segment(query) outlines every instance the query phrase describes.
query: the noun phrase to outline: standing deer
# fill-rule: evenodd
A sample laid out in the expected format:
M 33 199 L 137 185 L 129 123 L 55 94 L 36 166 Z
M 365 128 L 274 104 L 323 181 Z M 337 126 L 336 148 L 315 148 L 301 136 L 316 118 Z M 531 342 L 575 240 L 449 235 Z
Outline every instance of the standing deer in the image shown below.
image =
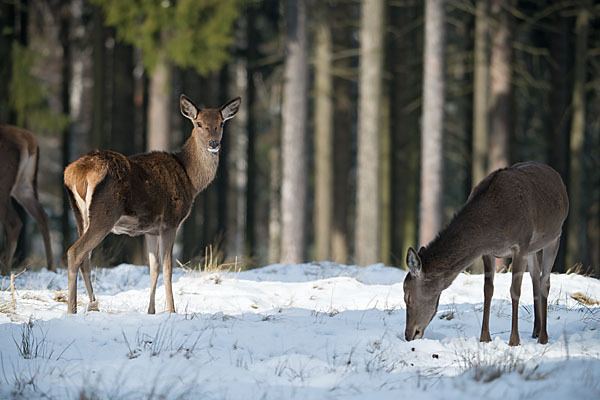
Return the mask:
M 162 266 L 165 285 L 167 309 L 171 314 L 175 312 L 172 288 L 172 251 L 177 229 L 190 213 L 195 197 L 211 183 L 216 174 L 224 122 L 235 116 L 242 100 L 238 97 L 218 109 L 198 109 L 189 98 L 182 94 L 180 98 L 181 113 L 193 122 L 193 130 L 182 148 L 174 153 L 152 152 L 127 157 L 117 152 L 97 150 L 81 157 L 66 168 L 64 174 L 64 182 L 77 225 L 80 237 L 67 252 L 68 262 L 68 313 L 77 313 L 77 275 L 80 267 L 90 302 L 89 309 L 98 309 L 90 280 L 90 253 L 110 232 L 132 236 L 144 235 L 148 253 L 151 283 L 148 313 L 155 314 L 155 293 L 160 264 Z
M 48 269 L 55 271 L 48 226 L 48 217 L 38 200 L 37 181 L 39 150 L 34 134 L 24 129 L 9 125 L 0 127 L 0 159 L 2 159 L 2 171 L 0 175 L 0 220 L 4 224 L 7 234 L 7 244 L 5 250 L 5 259 L 2 268 L 2 275 L 9 275 L 19 234 L 23 224 L 12 204 L 12 197 L 33 217 L 43 237 Z
M 518 310 L 522 278 L 528 260 L 533 287 L 535 319 L 532 337 L 538 337 L 538 343 L 545 344 L 549 341 L 546 328 L 547 316 L 547 301 L 550 288 L 550 274 L 559 246 L 562 226 L 567 216 L 569 205 L 566 189 L 559 174 L 549 166 L 533 162 L 517 163 L 511 167 L 494 171 L 473 189 L 466 203 L 446 228 L 430 243 L 417 252 L 409 247 L 406 260 L 409 271 L 404 281 L 404 295 L 407 308 L 405 337 L 408 341 L 422 337 L 426 328 L 436 313 L 441 292 L 449 286 L 457 276 L 479 256 L 483 257 L 485 273 L 484 294 L 484 314 L 480 342 L 490 342 L 489 323 L 490 306 L 493 293 L 494 257 L 512 257 L 512 282 L 510 291 L 512 300 L 512 325 L 509 345 L 515 346 L 520 344 L 518 329 Z

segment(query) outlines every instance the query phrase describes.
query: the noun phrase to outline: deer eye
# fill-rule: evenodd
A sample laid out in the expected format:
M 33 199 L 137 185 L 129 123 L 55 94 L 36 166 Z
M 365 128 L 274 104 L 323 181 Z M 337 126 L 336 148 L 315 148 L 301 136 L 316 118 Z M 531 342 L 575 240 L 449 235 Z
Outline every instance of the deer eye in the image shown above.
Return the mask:
M 198 128 L 202 128 L 202 126 L 200 122 L 198 122 L 196 123 Z

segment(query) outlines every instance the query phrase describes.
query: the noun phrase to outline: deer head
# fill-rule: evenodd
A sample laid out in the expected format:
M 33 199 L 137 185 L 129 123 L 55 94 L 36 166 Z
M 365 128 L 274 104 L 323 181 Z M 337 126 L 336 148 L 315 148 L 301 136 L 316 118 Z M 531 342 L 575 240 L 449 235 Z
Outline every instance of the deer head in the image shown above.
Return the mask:
M 406 324 L 405 339 L 408 341 L 421 338 L 425 330 L 435 315 L 438 307 L 441 293 L 441 289 L 438 284 L 433 284 L 426 279 L 421 258 L 412 247 L 408 249 L 406 261 L 409 272 L 406 276 L 403 284 L 404 292 L 404 298 L 406 305 Z M 423 251 L 422 247 L 419 253 Z
M 217 154 L 220 149 L 224 123 L 235 116 L 239 109 L 241 101 L 239 97 L 232 100 L 224 105 L 219 109 L 198 109 L 188 97 L 183 94 L 180 97 L 180 108 L 183 115 L 192 121 L 194 127 L 193 128 L 192 134 L 196 139 L 201 148 L 206 148 L 209 152 Z

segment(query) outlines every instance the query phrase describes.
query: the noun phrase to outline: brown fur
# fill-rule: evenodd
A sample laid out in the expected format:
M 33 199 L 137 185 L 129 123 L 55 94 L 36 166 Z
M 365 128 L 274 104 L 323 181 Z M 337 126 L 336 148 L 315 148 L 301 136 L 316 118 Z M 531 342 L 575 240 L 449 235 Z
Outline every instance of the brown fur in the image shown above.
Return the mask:
M 545 165 L 528 161 L 493 172 L 474 188 L 466 203 L 446 228 L 429 244 L 417 253 L 410 248 L 406 257 L 410 272 L 405 279 L 405 300 L 407 304 L 406 340 L 421 337 L 436 311 L 441 291 L 448 287 L 456 277 L 478 257 L 483 256 L 485 269 L 484 312 L 481 341 L 489 341 L 489 310 L 493 288 L 493 257 L 513 257 L 513 283 L 511 289 L 513 301 L 513 325 L 510 344 L 517 345 L 520 341 L 517 329 L 518 304 L 522 275 L 529 260 L 534 290 L 535 323 L 533 337 L 539 337 L 539 343 L 547 343 L 546 321 L 547 299 L 550 273 L 558 247 L 562 226 L 568 212 L 568 200 L 566 190 L 558 172 Z
M 34 134 L 24 129 L 9 125 L 0 127 L 0 156 L 3 166 L 0 176 L 0 218 L 7 232 L 7 240 L 5 252 L 5 259 L 2 265 L 2 274 L 9 274 L 19 234 L 22 227 L 22 223 L 12 205 L 13 198 L 33 217 L 42 234 L 44 241 L 48 269 L 55 270 L 52 253 L 48 225 L 48 217 L 38 200 L 37 177 L 39 158 L 39 152 L 37 142 Z
M 175 312 L 171 284 L 172 262 L 172 249 L 177 229 L 190 213 L 195 196 L 207 186 L 215 177 L 218 164 L 218 154 L 209 150 L 219 149 L 224 122 L 236 114 L 241 99 L 236 99 L 219 109 L 198 110 L 188 98 L 182 95 L 180 102 L 182 113 L 195 124 L 191 135 L 179 151 L 172 153 L 156 151 L 127 157 L 117 152 L 97 150 L 81 157 L 65 169 L 64 180 L 81 238 L 68 250 L 69 278 L 68 312 L 76 313 L 76 284 L 77 272 L 81 268 L 90 301 L 90 308 L 97 307 L 90 280 L 90 253 L 109 232 L 133 236 L 144 235 L 148 249 L 151 278 L 151 288 L 149 313 L 155 313 L 155 290 L 159 265 L 163 266 L 168 311 Z

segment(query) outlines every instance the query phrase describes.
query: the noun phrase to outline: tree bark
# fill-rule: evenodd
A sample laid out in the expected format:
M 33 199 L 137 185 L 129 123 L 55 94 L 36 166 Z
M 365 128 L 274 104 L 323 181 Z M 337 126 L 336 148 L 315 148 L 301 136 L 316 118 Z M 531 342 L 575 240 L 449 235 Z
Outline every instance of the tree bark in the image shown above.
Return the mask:
M 228 193 L 226 200 L 228 210 L 227 219 L 227 253 L 230 260 L 237 256 L 239 260 L 246 257 L 245 250 L 246 216 L 248 169 L 247 153 L 248 145 L 248 105 L 244 98 L 235 118 L 228 122 L 228 132 L 229 140 L 227 150 L 229 154 L 227 165 L 229 170 Z M 230 77 L 231 85 L 228 97 L 233 98 L 238 95 L 244 95 L 247 90 L 248 77 L 247 60 L 243 57 L 236 57 L 230 65 Z
M 256 255 L 255 251 L 257 243 L 255 229 L 256 214 L 255 209 L 257 202 L 257 181 L 256 176 L 258 169 L 255 150 L 256 144 L 256 104 L 256 90 L 254 82 L 256 71 L 256 64 L 258 57 L 258 38 L 256 22 L 257 12 L 256 8 L 249 4 L 247 10 L 246 41 L 247 39 L 246 56 L 247 67 L 246 78 L 246 97 L 245 102 L 248 110 L 247 123 L 247 172 L 245 218 L 245 255 L 250 259 Z M 278 243 L 269 242 L 269 247 L 273 245 L 279 248 L 280 244 L 280 239 L 278 236 Z
M 170 98 L 171 74 L 169 65 L 164 56 L 160 58 L 150 78 L 148 115 L 147 138 L 147 151 L 156 150 L 171 151 L 170 140 Z
M 489 84 L 488 51 L 488 0 L 481 0 L 476 3 L 474 61 L 473 116 L 472 166 L 472 186 L 475 187 L 487 174 L 488 138 L 488 104 Z
M 332 67 L 332 40 L 327 6 L 325 5 L 320 10 L 316 28 L 315 73 L 315 134 L 314 138 L 315 148 L 315 208 L 314 215 L 315 237 L 315 260 L 331 260 L 331 246 L 333 203 L 333 124 L 334 116 L 332 94 L 333 79 L 331 71 Z
M 105 99 L 106 95 L 105 86 L 105 45 L 106 37 L 105 33 L 103 12 L 99 6 L 94 6 L 92 14 L 92 38 L 93 48 L 92 52 L 93 64 L 93 93 L 91 143 L 91 148 L 104 148 L 107 141 L 104 122 L 106 117 Z
M 510 105 L 511 91 L 511 73 L 512 51 L 511 32 L 512 26 L 510 12 L 506 9 L 513 0 L 508 3 L 502 0 L 492 0 L 491 14 L 495 21 L 496 27 L 492 34 L 492 40 L 490 74 L 491 81 L 489 109 L 490 127 L 488 172 L 508 166 L 510 162 L 509 149 L 509 141 L 511 125 Z
M 570 135 L 570 176 L 568 190 L 569 194 L 570 208 L 567 223 L 568 231 L 566 265 L 567 269 L 583 259 L 583 245 L 585 241 L 585 225 L 582 218 L 583 210 L 581 198 L 583 181 L 582 177 L 583 167 L 582 161 L 585 129 L 586 111 L 585 86 L 587 79 L 587 56 L 590 13 L 587 2 L 584 1 L 579 10 L 577 16 L 575 30 L 576 37 L 573 94 L 572 99 L 572 117 Z
M 355 81 L 336 73 L 334 80 L 334 91 L 335 95 L 334 108 L 334 136 L 335 150 L 332 155 L 334 172 L 333 187 L 334 204 L 333 213 L 331 247 L 332 260 L 339 263 L 348 263 L 351 250 L 351 242 L 354 238 L 352 226 L 355 221 L 352 215 L 352 200 L 347 193 L 354 193 L 355 189 L 353 174 L 353 139 L 350 133 L 353 132 L 356 121 L 354 97 L 355 97 Z M 337 7 L 333 9 L 334 26 L 339 27 L 333 31 L 334 52 L 340 52 L 356 47 L 353 39 L 356 35 L 356 28 L 347 21 L 354 20 L 353 16 L 360 13 L 360 7 L 357 3 L 350 7 Z M 347 71 L 355 69 L 356 65 L 355 58 L 343 57 L 334 61 L 333 68 L 338 71 Z
M 383 48 L 384 6 L 384 0 L 365 0 L 362 5 L 361 12 L 359 86 L 359 97 L 357 175 L 357 210 L 355 235 L 355 260 L 358 265 L 366 265 L 375 263 L 380 260 L 381 215 L 380 139 L 382 96 Z
M 550 107 L 547 129 L 548 135 L 548 163 L 559 172 L 564 182 L 569 183 L 569 133 L 571 114 L 570 109 L 572 89 L 570 80 L 573 55 L 570 44 L 572 27 L 569 19 L 561 15 L 555 15 L 552 20 L 552 25 L 557 28 L 557 32 L 549 32 L 547 37 L 548 45 L 551 53 L 551 57 L 554 62 L 551 66 Z M 563 229 L 559 251 L 555 263 L 554 272 L 565 272 L 566 245 L 568 230 Z
M 421 179 L 419 243 L 424 246 L 435 237 L 442 225 L 443 177 L 443 141 L 444 119 L 445 71 L 444 48 L 444 15 L 444 0 L 427 0 L 425 4 L 424 72 L 423 81 L 423 104 L 421 142 Z
M 285 6 L 286 24 L 286 50 L 283 111 L 281 208 L 282 222 L 281 251 L 281 262 L 290 264 L 303 262 L 304 258 L 305 243 L 306 195 L 306 166 L 307 162 L 306 158 L 307 78 L 307 45 L 306 22 L 306 0 L 286 0 Z
M 70 100 L 71 64 L 70 25 L 71 11 L 69 1 L 63 1 L 61 5 L 59 35 L 63 53 L 63 60 L 61 68 L 61 90 L 62 110 L 64 114 L 70 117 L 71 113 Z M 72 231 L 69 216 L 72 212 L 66 191 L 62 191 L 62 234 L 63 238 L 62 243 L 63 250 L 62 254 L 66 254 L 66 252 L 73 242 L 71 236 Z M 71 127 L 69 123 L 62 133 L 62 146 L 63 166 L 66 167 L 71 161 Z M 63 185 L 62 174 L 60 177 L 60 184 Z

